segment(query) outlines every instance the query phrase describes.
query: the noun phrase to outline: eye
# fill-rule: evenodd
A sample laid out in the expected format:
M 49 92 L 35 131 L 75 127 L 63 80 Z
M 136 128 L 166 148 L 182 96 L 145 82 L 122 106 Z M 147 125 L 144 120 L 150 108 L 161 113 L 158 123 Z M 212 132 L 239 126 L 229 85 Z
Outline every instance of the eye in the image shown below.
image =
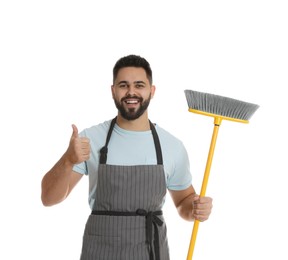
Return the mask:
M 126 88 L 128 85 L 124 83 L 118 85 L 120 89 L 121 88 Z
M 136 88 L 144 88 L 145 87 L 144 84 L 136 84 L 136 86 L 135 84 Z

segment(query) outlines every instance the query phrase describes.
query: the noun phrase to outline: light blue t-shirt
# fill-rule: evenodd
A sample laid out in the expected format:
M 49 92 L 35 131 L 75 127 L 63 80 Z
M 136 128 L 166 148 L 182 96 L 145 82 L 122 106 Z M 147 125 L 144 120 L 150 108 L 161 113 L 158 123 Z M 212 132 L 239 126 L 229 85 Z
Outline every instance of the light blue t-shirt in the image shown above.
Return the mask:
M 114 165 L 153 165 L 157 164 L 157 160 L 154 142 L 151 131 L 128 131 L 121 128 L 116 124 L 115 125 L 108 146 L 107 164 Z M 157 125 L 155 127 L 159 138 L 162 151 L 163 161 L 167 188 L 171 190 L 183 190 L 187 188 L 191 185 L 192 178 L 191 175 L 188 154 L 182 142 L 162 128 Z M 105 143 L 111 120 L 102 123 L 83 130 L 79 135 L 90 139 L 91 150 L 90 159 L 82 163 L 75 165 L 73 169 L 76 172 L 90 176 L 89 177 L 89 204 L 92 210 L 94 204 L 97 182 L 97 175 L 99 162 L 100 150 L 105 144 Z

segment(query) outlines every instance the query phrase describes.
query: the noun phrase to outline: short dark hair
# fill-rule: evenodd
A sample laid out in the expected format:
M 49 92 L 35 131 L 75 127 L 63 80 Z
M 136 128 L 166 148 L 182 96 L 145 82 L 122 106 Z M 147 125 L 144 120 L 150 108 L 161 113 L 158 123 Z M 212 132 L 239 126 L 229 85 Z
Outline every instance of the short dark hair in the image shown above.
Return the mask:
M 146 59 L 137 55 L 129 55 L 121 58 L 117 61 L 113 69 L 113 83 L 114 83 L 118 73 L 121 68 L 129 67 L 133 67 L 142 68 L 145 70 L 147 77 L 151 85 L 152 83 L 152 71 L 150 65 Z

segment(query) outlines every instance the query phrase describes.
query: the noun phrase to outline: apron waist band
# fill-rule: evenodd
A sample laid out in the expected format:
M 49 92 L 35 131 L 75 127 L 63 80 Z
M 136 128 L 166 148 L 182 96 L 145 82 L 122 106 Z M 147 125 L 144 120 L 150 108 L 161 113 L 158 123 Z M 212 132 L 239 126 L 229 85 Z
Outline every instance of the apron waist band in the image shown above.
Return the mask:
M 139 209 L 134 212 L 109 211 L 105 211 L 93 210 L 91 214 L 94 215 L 116 216 L 141 216 L 145 217 L 146 221 L 146 229 L 145 227 L 146 235 L 146 241 L 148 245 L 149 254 L 150 256 L 150 260 L 154 260 L 154 256 L 152 243 L 153 239 L 152 240 L 153 227 L 154 225 L 154 244 L 155 256 L 155 260 L 160 260 L 160 252 L 159 237 L 158 226 L 163 226 L 163 222 L 158 216 L 164 215 L 163 214 L 162 210 L 156 211 L 151 211 L 147 212 L 147 211 L 143 209 Z
M 155 211 L 149 212 L 143 209 L 139 209 L 134 212 L 116 211 L 110 211 L 94 210 L 90 213 L 93 215 L 98 215 L 115 216 L 148 216 L 149 213 L 151 213 L 156 216 L 163 215 L 163 214 L 162 210 Z

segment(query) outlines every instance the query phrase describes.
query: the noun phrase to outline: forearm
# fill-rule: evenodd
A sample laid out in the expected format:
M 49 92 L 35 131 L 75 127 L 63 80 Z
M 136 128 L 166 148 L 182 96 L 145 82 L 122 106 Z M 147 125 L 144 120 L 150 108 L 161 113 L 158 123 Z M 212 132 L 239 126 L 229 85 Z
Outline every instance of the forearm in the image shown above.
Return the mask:
M 46 173 L 42 180 L 41 187 L 42 185 L 42 191 L 41 198 L 43 205 L 47 206 L 51 206 L 58 203 L 62 201 L 67 197 L 69 190 L 69 182 L 72 171 L 74 165 L 66 159 L 65 153 L 60 159 L 53 167 L 50 171 Z
M 194 220 L 193 211 L 193 202 L 194 194 L 191 194 L 182 200 L 177 207 L 178 212 L 180 216 L 184 219 L 188 221 L 192 221 Z

